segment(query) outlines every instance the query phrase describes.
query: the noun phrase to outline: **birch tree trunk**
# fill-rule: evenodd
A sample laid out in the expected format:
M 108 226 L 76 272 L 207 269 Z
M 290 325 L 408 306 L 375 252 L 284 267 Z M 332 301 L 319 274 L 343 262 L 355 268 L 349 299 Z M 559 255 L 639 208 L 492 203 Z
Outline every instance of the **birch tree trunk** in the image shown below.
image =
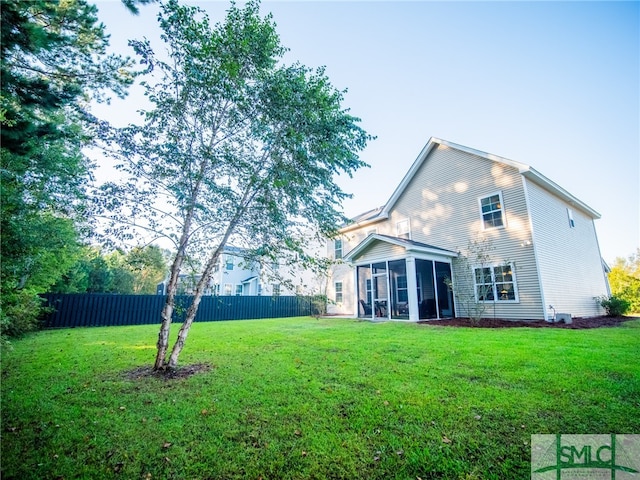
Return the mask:
M 167 297 L 161 315 L 162 321 L 158 337 L 156 358 L 154 365 L 154 370 L 158 371 L 166 368 L 165 361 L 169 347 L 169 340 L 170 330 L 174 308 L 180 270 L 184 261 L 186 249 L 190 233 L 193 213 L 191 210 L 184 223 L 177 253 L 171 268 L 171 274 L 167 289 Z
M 211 277 L 212 272 L 225 246 L 243 213 L 245 212 L 247 203 L 250 203 L 252 198 L 251 194 L 255 195 L 256 192 L 252 192 L 251 183 L 245 192 L 236 212 L 234 217 L 229 224 L 221 241 L 207 263 L 200 279 L 196 287 L 192 303 L 187 311 L 186 317 L 179 331 L 177 340 L 173 347 L 169 360 L 165 367 L 171 368 L 175 368 L 178 362 L 178 358 L 183 348 L 190 329 L 192 324 L 195 319 L 204 291 Z
M 219 258 L 223 245 L 215 251 L 214 255 L 210 258 L 202 275 L 196 287 L 192 303 L 187 311 L 186 317 L 179 331 L 177 340 L 174 345 L 166 367 L 171 368 L 175 368 L 178 362 L 178 358 L 183 348 L 190 329 L 192 324 L 195 319 L 204 291 L 210 280 L 213 269 Z
M 170 326 L 171 326 L 178 280 L 180 270 L 184 255 L 176 255 L 171 270 L 171 275 L 167 289 L 167 297 L 161 314 L 162 322 L 158 337 L 157 348 L 157 353 L 154 365 L 154 370 L 160 370 L 164 368 L 164 361 L 168 352 L 169 344 Z

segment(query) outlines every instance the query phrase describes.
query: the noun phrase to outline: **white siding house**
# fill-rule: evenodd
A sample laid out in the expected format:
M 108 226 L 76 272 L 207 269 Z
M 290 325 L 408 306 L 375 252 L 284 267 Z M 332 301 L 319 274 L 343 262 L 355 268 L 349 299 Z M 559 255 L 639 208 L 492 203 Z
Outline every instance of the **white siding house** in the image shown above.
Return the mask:
M 249 258 L 248 252 L 245 248 L 227 245 L 214 268 L 209 285 L 205 291 L 205 295 L 237 296 L 312 295 L 322 292 L 323 280 L 312 272 L 298 267 L 294 264 L 274 263 L 261 265 L 258 261 Z M 192 294 L 196 284 L 200 276 L 181 275 L 178 291 L 182 294 Z
M 329 313 L 411 320 L 470 315 L 473 307 L 481 305 L 485 316 L 518 319 L 550 319 L 552 304 L 557 312 L 568 313 L 576 317 L 600 315 L 601 311 L 593 298 L 608 292 L 594 225 L 599 214 L 563 189 L 527 165 L 435 138 L 431 138 L 387 203 L 355 218 L 340 231 L 340 237 L 328 245 L 328 256 L 343 259 L 332 271 L 328 287 Z

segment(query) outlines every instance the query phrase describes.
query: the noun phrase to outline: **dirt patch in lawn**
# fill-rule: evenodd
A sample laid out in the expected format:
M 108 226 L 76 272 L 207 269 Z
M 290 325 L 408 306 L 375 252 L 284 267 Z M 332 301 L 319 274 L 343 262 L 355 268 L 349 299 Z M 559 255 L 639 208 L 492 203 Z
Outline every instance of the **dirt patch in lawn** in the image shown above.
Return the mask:
M 588 329 L 606 327 L 615 327 L 627 321 L 639 319 L 636 317 L 612 317 L 600 316 L 602 317 L 578 318 L 573 318 L 571 324 L 546 322 L 542 320 L 529 321 L 502 319 L 482 319 L 476 322 L 468 318 L 459 318 L 436 320 L 428 320 L 417 322 L 426 325 L 454 327 L 493 328 L 515 328 L 519 327 L 540 328 Z
M 143 378 L 153 377 L 165 380 L 174 380 L 188 378 L 196 374 L 210 371 L 214 366 L 203 363 L 181 366 L 174 368 L 169 368 L 162 370 L 155 371 L 152 366 L 139 367 L 129 371 L 125 372 L 125 377 L 131 380 L 137 380 Z

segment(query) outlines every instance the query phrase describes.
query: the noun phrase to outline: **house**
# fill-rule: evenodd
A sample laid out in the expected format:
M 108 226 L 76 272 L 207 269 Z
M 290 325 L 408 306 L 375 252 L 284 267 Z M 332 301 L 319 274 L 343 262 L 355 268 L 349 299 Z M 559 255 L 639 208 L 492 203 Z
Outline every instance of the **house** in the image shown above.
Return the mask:
M 245 260 L 245 249 L 233 246 L 225 246 L 223 252 L 214 268 L 211 280 L 212 290 L 212 295 L 261 295 L 263 287 L 260 281 L 260 267 L 257 263 Z
M 339 237 L 329 242 L 328 255 L 338 260 L 330 274 L 328 312 L 368 318 L 383 318 L 413 321 L 451 317 L 478 317 L 553 320 L 554 311 L 580 317 L 597 316 L 602 311 L 593 298 L 608 293 L 608 285 L 599 249 L 594 223 L 600 214 L 528 165 L 436 138 L 431 138 L 385 205 L 359 215 L 341 229 Z
M 248 258 L 248 250 L 241 247 L 226 245 L 215 266 L 208 286 L 203 295 L 242 296 L 313 294 L 318 293 L 319 289 L 314 278 L 311 273 L 300 269 L 293 269 L 289 266 L 274 262 L 268 265 L 262 265 L 254 259 Z M 192 274 L 184 273 L 179 275 L 178 294 L 183 295 L 192 295 L 198 282 L 201 278 L 199 274 Z M 157 294 L 164 294 L 167 282 L 158 285 Z

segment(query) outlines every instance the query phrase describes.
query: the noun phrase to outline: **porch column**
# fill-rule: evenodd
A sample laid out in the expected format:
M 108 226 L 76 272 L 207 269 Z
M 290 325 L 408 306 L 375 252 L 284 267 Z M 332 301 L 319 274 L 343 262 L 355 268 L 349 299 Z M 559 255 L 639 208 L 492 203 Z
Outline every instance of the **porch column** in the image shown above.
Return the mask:
M 409 320 L 416 322 L 419 320 L 419 310 L 417 288 L 417 280 L 415 258 L 409 256 L 406 260 L 406 267 L 409 311 Z
M 359 296 L 358 287 L 358 282 L 357 275 L 358 267 L 356 266 L 352 268 L 352 282 L 353 288 L 351 292 L 352 302 L 353 307 L 354 305 L 353 314 L 354 318 L 359 318 L 359 303 L 358 294 Z M 344 285 L 343 287 L 343 293 L 344 291 Z

